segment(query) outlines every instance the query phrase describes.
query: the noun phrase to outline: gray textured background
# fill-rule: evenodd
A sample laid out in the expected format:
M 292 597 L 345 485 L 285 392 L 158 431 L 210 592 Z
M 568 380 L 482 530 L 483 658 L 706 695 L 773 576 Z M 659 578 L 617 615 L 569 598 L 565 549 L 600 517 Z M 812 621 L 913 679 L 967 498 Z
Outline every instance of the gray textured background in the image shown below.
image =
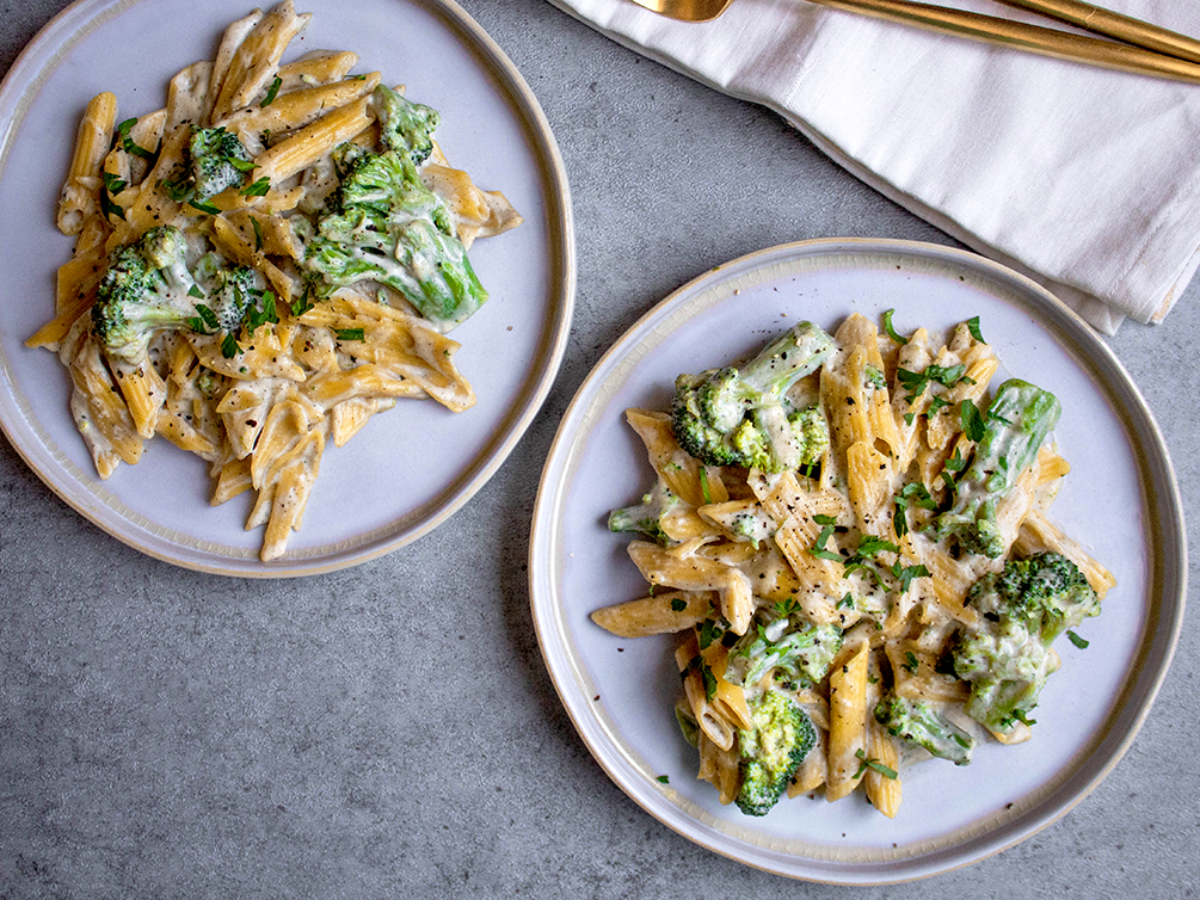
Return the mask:
M 606 779 L 577 737 L 551 686 L 531 630 L 525 560 L 536 483 L 561 412 L 602 350 L 667 292 L 719 262 L 779 242 L 829 236 L 879 236 L 949 243 L 946 237 L 847 176 L 770 113 L 718 95 L 616 46 L 540 0 L 459 0 L 513 59 L 544 107 L 566 161 L 577 219 L 578 296 L 568 357 L 543 412 L 501 472 L 439 531 L 381 560 L 336 574 L 278 583 L 224 579 L 176 569 L 140 555 L 102 533 L 61 503 L 0 439 L 0 898 L 518 897 L 975 897 L 1181 898 L 1200 894 L 1200 725 L 1195 700 L 1200 631 L 1193 610 L 1167 681 L 1135 745 L 1107 780 L 1070 815 L 1029 841 L 976 865 L 915 885 L 854 889 L 802 884 L 762 873 L 701 850 L 647 816 Z M 1198 487 L 1197 370 L 1186 367 L 1200 323 L 1200 283 L 1159 329 L 1128 324 L 1111 343 L 1154 409 L 1175 460 L 1190 521 Z M 0 2 L 0 65 L 3 69 L 64 2 Z M 499 703 L 478 706 L 480 681 Z

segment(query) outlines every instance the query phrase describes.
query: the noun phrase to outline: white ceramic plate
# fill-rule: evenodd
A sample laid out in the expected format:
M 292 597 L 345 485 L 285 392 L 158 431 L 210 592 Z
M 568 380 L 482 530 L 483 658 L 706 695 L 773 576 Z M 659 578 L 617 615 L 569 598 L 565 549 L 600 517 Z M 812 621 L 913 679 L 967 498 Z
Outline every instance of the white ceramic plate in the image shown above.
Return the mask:
M 1132 741 L 1167 669 L 1184 612 L 1186 551 L 1180 502 L 1166 451 L 1149 411 L 1118 361 L 1082 322 L 1034 283 L 981 257 L 941 247 L 904 242 L 836 240 L 782 246 L 751 255 L 707 273 L 657 305 L 602 358 L 572 401 L 546 465 L 536 507 L 530 557 L 532 608 L 543 654 L 564 704 L 591 751 L 616 783 L 650 814 L 697 843 L 750 865 L 792 877 L 836 883 L 883 883 L 920 878 L 980 859 L 1036 832 L 1066 812 L 1102 779 Z M 976 314 L 1002 361 L 1001 377 L 1021 376 L 1055 392 L 1065 407 L 1055 436 L 1073 467 L 1052 514 L 1116 574 L 1119 584 L 1105 600 L 1103 614 L 1077 629 L 1091 647 L 1057 646 L 1065 664 L 1050 680 L 1039 705 L 1034 740 L 1012 748 L 989 742 L 962 770 L 934 760 L 904 773 L 904 803 L 895 821 L 881 816 L 858 795 L 831 805 L 820 795 L 784 801 L 764 818 L 751 818 L 718 803 L 712 787 L 696 779 L 696 752 L 682 741 L 672 713 L 680 685 L 671 655 L 674 638 L 617 639 L 588 620 L 595 609 L 641 595 L 645 584 L 625 553 L 630 537 L 606 531 L 607 511 L 634 502 L 652 484 L 652 469 L 622 413 L 628 406 L 667 408 L 676 374 L 708 369 L 749 353 L 798 320 L 808 319 L 831 330 L 855 310 L 874 320 L 891 307 L 901 332 L 924 324 L 934 334 Z
M 68 377 L 51 352 L 25 349 L 22 342 L 52 316 L 55 267 L 70 258 L 73 242 L 53 227 L 58 192 L 67 170 L 78 121 L 87 100 L 102 89 L 117 94 L 120 118 L 148 113 L 164 104 L 167 79 L 194 60 L 212 58 L 224 27 L 255 6 L 247 0 L 83 0 L 59 15 L 26 49 L 0 87 L 0 264 L 0 422 L 12 444 L 41 478 L 65 501 L 111 534 L 146 553 L 190 568 L 246 576 L 290 576 L 339 568 L 384 554 L 430 531 L 466 502 L 499 467 L 533 418 L 557 371 L 568 334 L 574 294 L 573 230 L 565 172 L 540 107 L 517 71 L 491 39 L 450 0 L 306 0 L 297 6 L 315 16 L 287 58 L 315 48 L 352 49 L 360 55 L 359 71 L 382 70 L 386 82 L 407 84 L 409 96 L 442 111 L 438 140 L 453 165 L 468 170 L 485 189 L 501 189 L 525 218 L 521 228 L 474 245 L 471 260 L 491 296 L 484 309 L 452 334 L 463 345 L 455 360 L 477 392 L 478 406 L 458 416 L 431 402 L 409 401 L 374 419 L 354 441 L 326 453 L 301 531 L 292 536 L 286 557 L 269 565 L 257 560 L 263 530 L 243 531 L 249 495 L 210 508 L 206 464 L 161 440 L 152 441 L 137 467 L 122 466 L 108 481 L 100 481 L 68 412 Z

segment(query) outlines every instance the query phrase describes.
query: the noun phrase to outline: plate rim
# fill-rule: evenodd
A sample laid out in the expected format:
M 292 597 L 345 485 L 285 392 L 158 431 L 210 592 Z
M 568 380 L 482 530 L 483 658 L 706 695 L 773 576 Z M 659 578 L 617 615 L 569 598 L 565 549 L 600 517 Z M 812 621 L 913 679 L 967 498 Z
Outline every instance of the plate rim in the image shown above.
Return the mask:
M 653 818 L 691 842 L 744 865 L 795 880 L 837 885 L 880 886 L 916 881 L 972 865 L 1019 844 L 1060 820 L 1102 783 L 1128 751 L 1144 723 L 1166 677 L 1179 642 L 1187 600 L 1187 542 L 1182 497 L 1165 438 L 1141 392 L 1115 353 L 1085 321 L 1042 285 L 1004 265 L 970 251 L 931 242 L 891 238 L 829 237 L 783 243 L 747 253 L 709 269 L 665 295 L 625 330 L 592 366 L 563 414 L 547 455 L 534 505 L 527 558 L 530 610 L 543 660 L 559 700 L 593 759 L 622 793 Z M 1083 786 L 1064 801 L 1055 800 L 1062 788 L 1039 800 L 1024 816 L 1033 818 L 1027 825 L 1014 820 L 1012 838 L 987 846 L 988 834 L 903 861 L 901 873 L 885 874 L 896 862 L 857 863 L 866 877 L 840 878 L 774 866 L 761 859 L 749 859 L 699 833 L 689 833 L 632 790 L 594 744 L 591 730 L 566 700 L 566 675 L 552 664 L 548 630 L 555 624 L 553 589 L 545 600 L 539 600 L 543 592 L 539 559 L 548 556 L 558 542 L 550 527 L 563 483 L 556 470 L 570 454 L 571 437 L 583 423 L 581 417 L 605 371 L 628 352 L 627 344 L 665 309 L 681 298 L 701 291 L 703 283 L 721 276 L 721 271 L 779 253 L 819 255 L 841 251 L 850 255 L 888 252 L 940 257 L 958 267 L 980 270 L 995 280 L 1013 282 L 1044 306 L 1040 325 L 1056 332 L 1069 332 L 1064 343 L 1084 349 L 1087 358 L 1113 370 L 1119 381 L 1108 386 L 1111 398 L 1132 401 L 1122 412 L 1122 427 L 1128 434 L 1129 418 L 1139 419 L 1146 431 L 1138 436 L 1154 453 L 1139 465 L 1139 477 L 1151 481 L 1140 488 L 1141 496 L 1154 495 L 1164 501 L 1153 523 L 1166 539 L 1148 567 L 1152 615 L 1170 605 L 1167 620 L 1149 626 L 1140 647 L 1161 646 L 1162 654 L 1148 660 L 1142 684 L 1125 688 L 1124 695 L 1139 687 L 1144 699 L 1105 762 Z M 966 858 L 939 865 L 937 859 L 979 840 L 985 846 Z M 810 858 L 792 857 L 804 866 Z M 764 847 L 751 848 L 766 855 Z M 1152 590 L 1161 583 L 1161 593 Z
M 312 558 L 301 557 L 265 563 L 254 555 L 219 559 L 190 559 L 162 551 L 139 539 L 140 533 L 128 519 L 124 527 L 106 522 L 87 500 L 96 496 L 83 485 L 75 497 L 70 488 L 81 484 L 66 468 L 46 469 L 34 459 L 34 450 L 4 413 L 9 401 L 0 402 L 0 430 L 23 463 L 63 502 L 102 531 L 144 555 L 181 568 L 229 577 L 280 579 L 324 574 L 372 561 L 408 545 L 436 529 L 472 499 L 507 460 L 541 410 L 559 372 L 568 345 L 576 295 L 577 277 L 574 217 L 566 166 L 546 115 L 528 83 L 502 48 L 455 0 L 405 0 L 438 16 L 491 76 L 530 144 L 539 178 L 547 225 L 547 315 L 543 321 L 541 343 L 546 365 L 526 379 L 518 391 L 509 417 L 488 438 L 483 450 L 459 476 L 448 480 L 446 490 L 431 502 L 429 512 L 414 525 L 390 536 L 372 539 L 359 546 Z M 4 177 L 17 129 L 50 76 L 58 69 L 61 54 L 84 38 L 91 29 L 143 1 L 139 0 L 76 0 L 53 16 L 22 49 L 0 82 L 0 108 L 11 103 L 12 112 L 0 118 L 0 178 Z M 19 410 L 19 393 L 8 377 L 2 377 L 0 384 Z M 0 348 L 0 374 L 11 371 L 12 362 Z M 28 437 L 40 450 L 46 447 L 32 431 Z

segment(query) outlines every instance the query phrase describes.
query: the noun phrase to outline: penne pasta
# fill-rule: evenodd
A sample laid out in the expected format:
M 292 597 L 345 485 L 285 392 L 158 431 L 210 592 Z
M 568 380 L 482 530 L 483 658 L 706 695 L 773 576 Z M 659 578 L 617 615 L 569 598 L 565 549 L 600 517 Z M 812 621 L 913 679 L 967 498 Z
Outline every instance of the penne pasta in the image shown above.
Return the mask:
M 627 409 L 626 418 L 644 445 L 656 483 L 639 505 L 613 511 L 609 529 L 635 531 L 628 554 L 650 586 L 649 596 L 597 609 L 592 621 L 622 639 L 683 632 L 676 656 L 685 696 L 679 715 L 685 738 L 699 746 L 699 776 L 747 815 L 764 815 L 782 794 L 839 800 L 859 792 L 886 818 L 897 816 L 902 800 L 902 768 L 933 756 L 964 766 L 985 734 L 1005 745 L 1030 739 L 1031 711 L 1048 676 L 1062 664 L 1050 643 L 1095 613 L 1116 580 L 1047 517 L 1071 466 L 1048 439 L 1060 406 L 1050 393 L 1014 378 L 989 394 L 999 357 L 978 335 L 978 322 L 962 323 L 940 348 L 923 328 L 903 339 L 884 318 L 887 337 L 861 315 L 852 315 L 829 337 L 808 322 L 771 341 L 760 355 L 737 365 L 755 374 L 731 388 L 743 369 L 730 367 L 678 378 L 672 412 Z M 785 399 L 763 397 L 760 366 L 768 366 Z M 784 446 L 763 454 L 755 441 L 813 443 L 820 452 Z M 789 384 L 783 372 L 786 352 L 799 375 Z M 803 354 L 823 355 L 814 377 Z M 781 410 L 794 431 L 780 431 Z

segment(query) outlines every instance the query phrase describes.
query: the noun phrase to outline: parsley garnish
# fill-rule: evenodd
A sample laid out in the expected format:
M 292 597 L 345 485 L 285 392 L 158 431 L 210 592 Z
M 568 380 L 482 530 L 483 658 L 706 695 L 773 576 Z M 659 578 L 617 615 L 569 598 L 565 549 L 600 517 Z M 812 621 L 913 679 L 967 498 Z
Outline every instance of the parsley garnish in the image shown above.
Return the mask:
M 354 329 L 336 329 L 335 332 L 337 339 L 343 341 L 365 341 L 365 335 L 363 327 Z
M 131 129 L 137 124 L 138 118 L 131 118 L 117 124 L 118 138 L 124 151 L 145 160 L 152 166 L 157 161 L 158 151 L 151 151 L 144 148 L 134 142 L 130 135 Z
M 702 678 L 705 689 L 706 700 L 711 702 L 715 697 L 717 686 L 717 681 L 716 677 L 709 666 L 701 660 L 699 665 Z
M 196 304 L 195 308 L 201 320 L 206 327 L 213 330 L 218 330 L 221 326 L 218 318 L 211 308 L 203 304 Z
M 270 191 L 270 179 L 266 175 L 239 191 L 240 195 L 248 197 L 257 197 L 264 196 Z
M 825 545 L 833 533 L 836 521 L 833 517 L 824 515 L 813 515 L 814 522 L 823 526 L 814 545 L 809 551 L 814 556 L 820 559 L 842 562 L 842 558 L 838 553 L 824 549 Z
M 977 443 L 983 439 L 985 433 L 985 429 L 983 417 L 978 408 L 970 399 L 962 401 L 961 408 L 961 422 L 963 432 L 969 440 Z
M 854 599 L 851 593 L 847 592 L 838 603 L 836 608 L 840 609 L 845 608 L 854 608 Z
M 663 784 L 669 784 L 669 776 L 665 775 L 660 775 L 655 779 L 659 782 Z
M 272 104 L 275 100 L 282 83 L 281 77 L 276 76 L 267 92 L 266 96 L 260 104 L 260 108 L 265 108 Z
M 263 247 L 263 235 L 261 225 L 257 217 L 251 216 L 250 218 L 255 237 L 255 247 L 256 251 L 261 251 Z
M 228 359 L 233 358 L 238 355 L 240 348 L 236 340 L 232 334 L 227 333 L 222 342 L 221 348 L 223 356 Z
M 911 650 L 906 652 L 906 661 L 902 664 L 902 668 L 914 675 L 919 669 L 920 663 L 915 654 Z
M 311 287 L 306 287 L 305 292 L 290 305 L 292 315 L 297 318 L 313 308 L 314 304 L 311 298 Z
M 964 380 L 970 383 L 975 383 L 965 376 L 966 366 L 962 364 L 946 367 L 935 365 L 930 365 L 922 372 L 914 372 L 904 369 L 897 369 L 897 381 L 910 392 L 906 399 L 910 405 L 924 394 L 926 388 L 931 382 L 935 382 L 947 388 L 952 388 Z
M 253 170 L 257 165 L 251 160 L 244 160 L 237 157 L 230 156 L 226 158 L 230 165 L 240 172 L 247 173 Z
M 894 309 L 889 309 L 883 313 L 882 318 L 884 329 L 888 336 L 899 345 L 907 345 L 908 339 L 901 336 L 895 331 L 892 321 L 892 317 L 894 313 Z
M 1067 630 L 1067 636 L 1073 645 L 1080 649 L 1086 649 L 1089 645 L 1090 642 L 1080 636 L 1072 630 Z
M 856 756 L 860 761 L 860 765 L 854 776 L 855 778 L 859 777 L 869 768 L 886 777 L 893 780 L 898 779 L 898 773 L 894 770 L 875 759 L 866 757 L 864 752 L 861 748 L 856 751 Z
M 683 612 L 687 607 L 687 602 L 680 598 L 675 598 L 670 602 L 671 609 L 676 612 Z
M 127 186 L 127 182 L 112 173 L 103 173 L 104 190 L 100 192 L 100 198 L 101 211 L 107 221 L 109 216 L 115 215 L 120 219 L 125 220 L 124 208 L 115 202 L 111 195 L 119 193 Z
M 273 292 L 265 291 L 262 295 L 262 308 L 251 307 L 247 319 L 247 326 L 250 333 L 267 324 L 274 324 L 279 322 L 276 305 L 276 298 Z
M 900 582 L 900 592 L 903 593 L 908 590 L 913 580 L 917 578 L 926 577 L 931 574 L 925 566 L 920 564 L 902 568 L 898 562 L 889 570 Z
M 716 626 L 712 619 L 706 619 L 701 625 L 699 637 L 699 646 L 702 651 L 707 649 L 719 635 Z
M 198 201 L 193 198 L 189 198 L 186 202 L 190 206 L 198 211 L 215 216 L 220 214 L 221 210 L 213 205 Z
M 974 339 L 981 343 L 987 343 L 981 333 L 979 316 L 975 316 L 966 322 L 969 332 Z
M 188 291 L 188 295 L 194 298 L 203 299 L 205 296 L 202 290 L 197 285 L 193 284 Z
M 778 617 L 783 618 L 791 615 L 800 612 L 800 607 L 795 597 L 793 596 L 777 602 L 775 605 L 775 610 Z

